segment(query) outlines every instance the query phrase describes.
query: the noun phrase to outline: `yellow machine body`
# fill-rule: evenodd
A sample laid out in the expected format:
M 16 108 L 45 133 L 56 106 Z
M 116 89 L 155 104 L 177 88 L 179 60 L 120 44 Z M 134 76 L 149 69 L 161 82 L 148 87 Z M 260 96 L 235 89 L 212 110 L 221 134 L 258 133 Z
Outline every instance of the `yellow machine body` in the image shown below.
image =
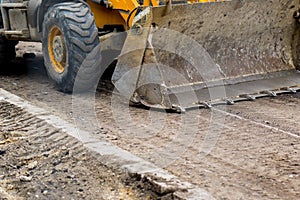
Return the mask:
M 106 26 L 119 25 L 123 27 L 125 31 L 126 30 L 131 27 L 132 23 L 132 21 L 136 12 L 135 12 L 138 7 L 158 7 L 159 5 L 158 1 L 154 0 L 147 0 L 143 1 L 143 4 L 139 4 L 136 0 L 109 0 L 106 5 L 101 5 L 90 0 L 87 0 L 88 5 L 89 4 L 94 15 L 96 24 L 98 28 L 103 28 Z M 212 2 L 225 1 L 223 0 L 191 0 L 186 2 L 188 3 L 186 4 L 199 3 L 208 3 Z M 128 27 L 127 28 L 126 23 L 128 23 Z
M 97 27 L 102 29 L 106 26 L 121 26 L 126 30 L 131 27 L 132 21 L 136 12 L 136 9 L 141 6 L 158 6 L 157 2 L 154 0 L 146 0 L 142 5 L 140 4 L 135 0 L 109 0 L 106 5 L 101 5 L 94 2 L 90 0 L 86 1 L 90 6 L 95 18 L 95 20 Z

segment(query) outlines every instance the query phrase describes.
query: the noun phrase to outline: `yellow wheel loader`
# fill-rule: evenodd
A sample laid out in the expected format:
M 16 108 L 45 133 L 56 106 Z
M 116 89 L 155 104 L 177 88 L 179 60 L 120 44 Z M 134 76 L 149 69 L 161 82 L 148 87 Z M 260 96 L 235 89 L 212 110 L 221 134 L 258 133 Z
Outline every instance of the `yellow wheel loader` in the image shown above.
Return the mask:
M 188 1 L 184 0 L 70 0 L 0 0 L 1 9 L 0 28 L 0 57 L 2 66 L 15 57 L 14 46 L 17 41 L 42 41 L 45 66 L 49 75 L 63 92 L 72 92 L 75 85 L 80 91 L 88 90 L 91 82 L 95 82 L 105 68 L 106 56 L 118 59 L 112 78 L 115 88 L 135 103 L 140 103 L 150 107 L 183 111 L 187 108 L 200 107 L 208 107 L 218 104 L 232 104 L 237 101 L 250 100 L 265 96 L 275 96 L 280 93 L 295 92 L 299 91 L 300 77 L 299 71 L 300 61 L 299 25 L 300 13 L 300 0 L 238 0 L 226 1 L 192 0 Z M 108 54 L 102 52 L 117 45 L 118 52 Z M 120 32 L 125 34 L 123 42 L 118 41 Z

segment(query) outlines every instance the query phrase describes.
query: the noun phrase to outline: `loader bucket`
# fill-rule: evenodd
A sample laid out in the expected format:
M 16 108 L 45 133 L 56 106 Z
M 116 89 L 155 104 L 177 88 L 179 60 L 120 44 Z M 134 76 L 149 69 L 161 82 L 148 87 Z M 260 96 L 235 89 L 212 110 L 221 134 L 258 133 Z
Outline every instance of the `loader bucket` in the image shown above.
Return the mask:
M 126 96 L 130 96 L 131 100 L 152 107 L 180 109 L 226 103 L 230 104 L 242 100 L 250 100 L 263 96 L 275 96 L 279 93 L 288 92 L 295 92 L 299 90 L 300 78 L 298 71 L 300 31 L 297 12 L 300 8 L 300 1 L 296 0 L 235 0 L 229 1 L 210 3 L 182 4 L 147 8 L 138 17 L 137 23 L 129 32 L 117 64 L 112 80 L 118 90 Z

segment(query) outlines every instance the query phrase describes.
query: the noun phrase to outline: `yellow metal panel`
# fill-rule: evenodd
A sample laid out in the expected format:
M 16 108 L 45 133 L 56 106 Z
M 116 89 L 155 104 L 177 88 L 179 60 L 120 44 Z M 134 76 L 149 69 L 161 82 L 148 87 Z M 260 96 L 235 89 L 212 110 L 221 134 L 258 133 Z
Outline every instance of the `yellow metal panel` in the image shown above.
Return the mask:
M 128 25 L 131 26 L 132 21 L 136 13 L 136 11 L 135 9 L 141 5 L 135 0 L 108 0 L 109 3 L 112 9 L 117 10 L 119 10 L 120 15 L 122 16 L 126 23 L 126 21 L 128 21 Z M 124 11 L 128 11 L 129 12 L 124 12 Z M 131 14 L 129 13 L 134 12 Z M 127 18 L 131 17 L 130 18 L 130 19 Z
M 154 7 L 158 6 L 158 1 L 156 0 L 144 0 L 143 5 L 141 5 L 136 1 L 138 0 L 108 0 L 108 7 L 110 8 L 106 8 L 106 7 L 93 2 L 91 0 L 87 0 L 87 2 L 90 6 L 93 13 L 95 17 L 95 21 L 98 28 L 102 28 L 106 25 L 122 25 L 124 28 L 124 30 L 131 27 L 132 21 L 136 13 L 136 8 L 142 6 L 144 6 L 143 7 L 152 5 Z M 189 0 L 188 3 L 201 3 L 210 2 L 227 1 L 225 0 Z M 125 23 L 128 22 L 128 24 Z
M 125 28 L 123 29 L 126 30 L 126 22 L 119 12 L 120 11 L 110 9 L 100 5 L 92 2 L 88 0 L 87 3 L 90 5 L 92 13 L 94 14 L 95 22 L 97 27 L 99 28 L 103 28 L 105 24 L 106 25 L 121 25 Z
M 155 0 L 144 0 L 143 5 L 144 6 L 148 6 L 152 5 L 154 7 L 158 6 L 158 2 Z
M 225 1 L 227 0 L 190 0 L 187 2 L 192 3 L 203 3 L 216 2 L 220 2 Z

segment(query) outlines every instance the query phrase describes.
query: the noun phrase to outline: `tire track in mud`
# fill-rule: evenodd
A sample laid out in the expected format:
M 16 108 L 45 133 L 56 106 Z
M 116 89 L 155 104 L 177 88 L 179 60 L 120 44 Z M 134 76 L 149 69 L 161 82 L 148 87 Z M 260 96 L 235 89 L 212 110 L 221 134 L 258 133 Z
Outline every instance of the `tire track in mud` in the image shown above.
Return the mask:
M 300 182 L 298 179 L 300 172 L 299 167 L 299 154 L 300 150 L 299 139 L 279 131 L 275 128 L 271 128 L 259 125 L 255 122 L 238 118 L 226 112 L 222 112 L 226 117 L 226 124 L 232 128 L 222 132 L 217 144 L 211 154 L 202 161 L 192 156 L 194 163 L 199 163 L 198 168 L 202 169 L 201 165 L 205 165 L 206 161 L 208 166 L 202 168 L 213 169 L 218 176 L 227 176 L 227 186 L 236 185 L 234 182 L 244 185 L 244 189 L 251 188 L 262 195 L 260 198 L 277 198 L 282 199 L 288 197 L 295 200 L 299 194 Z M 189 153 L 189 155 L 197 155 L 197 149 L 193 149 L 194 153 Z M 219 184 L 216 180 L 212 178 L 208 180 L 216 181 L 215 184 Z M 200 142 L 196 142 L 193 146 L 198 146 Z M 222 163 L 227 163 L 227 167 L 221 164 Z M 212 155 L 216 159 L 209 159 Z M 239 193 L 235 191 L 236 194 L 243 195 L 243 193 Z M 200 185 L 202 179 L 198 179 Z M 249 199 L 249 197 L 245 196 L 243 198 Z M 186 156 L 187 160 L 190 157 Z M 196 140 L 201 141 L 200 138 Z M 232 177 L 229 175 L 235 175 Z M 211 190 L 207 190 L 213 193 Z
M 252 167 L 261 163 L 265 163 L 263 146 L 256 146 L 261 143 L 265 144 L 268 143 L 268 139 L 263 140 L 259 138 L 266 136 L 262 134 L 251 136 L 253 127 L 258 126 L 250 120 L 246 123 L 242 120 L 237 119 L 229 116 L 225 123 L 220 126 L 226 133 L 220 134 L 227 136 L 218 140 L 218 145 L 215 151 L 219 151 L 217 154 L 212 152 L 217 159 L 207 159 L 203 162 L 196 159 L 199 149 L 192 146 L 200 146 L 204 136 L 208 130 L 211 116 L 211 111 L 207 110 L 197 110 L 199 121 L 192 119 L 188 122 L 193 126 L 199 126 L 199 131 L 193 139 L 194 144 L 188 146 L 186 152 L 189 156 L 182 155 L 179 163 L 176 161 L 165 168 L 176 174 L 180 172 L 185 172 L 186 165 L 183 164 L 189 161 L 193 163 L 194 172 L 191 172 L 193 178 L 190 178 L 183 173 L 179 176 L 205 187 L 207 187 L 209 191 L 216 194 L 216 197 L 226 197 L 230 198 L 239 196 L 251 199 L 258 196 L 268 198 L 273 196 L 282 197 L 289 194 L 292 199 L 299 194 L 290 193 L 284 185 L 285 184 L 292 186 L 296 191 L 299 187 L 298 183 L 289 182 L 277 183 L 278 176 L 274 174 L 269 178 L 267 171 L 271 169 L 275 162 L 273 156 L 268 159 L 269 166 L 256 169 Z M 105 95 L 100 95 L 96 101 L 98 116 L 102 126 L 110 132 L 105 135 L 112 142 L 146 159 L 152 160 L 143 152 L 153 151 L 171 140 L 175 134 L 176 130 L 180 125 L 179 119 L 180 115 L 172 113 L 167 113 L 167 120 L 165 128 L 149 139 L 143 140 L 139 138 L 123 137 L 128 135 L 122 133 L 122 129 L 116 124 L 110 110 L 110 97 Z M 128 126 L 134 127 L 146 123 L 149 115 L 148 110 L 137 108 L 130 108 L 131 113 L 135 119 Z M 287 135 L 277 134 L 275 130 L 271 130 L 269 138 L 273 143 L 268 146 L 283 146 L 280 150 L 290 142 L 297 144 L 297 140 L 290 141 L 290 137 L 284 137 Z M 255 149 L 262 148 L 261 158 L 251 166 L 243 166 L 243 163 L 250 163 L 254 158 L 250 158 L 244 155 L 253 154 L 259 154 Z M 244 145 L 238 144 L 243 141 L 250 145 L 255 144 L 251 149 L 246 147 L 243 151 L 233 149 Z M 225 167 L 221 164 L 230 163 L 231 160 L 237 164 L 232 164 Z M 278 152 L 271 148 L 266 155 L 270 156 L 273 151 Z M 205 172 L 203 176 L 198 176 L 199 169 Z M 267 130 L 261 126 L 259 132 L 263 133 Z M 293 170 L 287 176 L 294 174 L 298 175 L 298 172 Z M 207 172 L 206 169 L 213 169 L 212 172 Z M 275 181 L 275 186 L 267 186 L 274 183 Z M 293 150 L 289 148 L 286 153 Z M 236 107 L 231 106 L 226 109 Z M 227 160 L 223 158 L 229 156 Z M 207 161 L 207 165 L 202 163 Z M 260 185 L 255 181 L 260 181 Z M 237 145 L 233 140 L 235 138 Z M 231 174 L 237 174 L 232 177 Z M 256 191 L 256 195 L 252 194 Z M 210 175 L 213 172 L 214 176 Z M 277 143 L 284 143 L 280 145 Z M 283 159 L 279 157 L 278 160 Z
M 127 198 L 134 199 L 147 198 L 141 191 L 139 193 L 133 189 L 134 186 L 127 182 L 125 177 L 100 164 L 83 146 L 81 143 L 63 133 L 58 129 L 52 127 L 45 122 L 28 113 L 20 108 L 6 102 L 0 101 L 0 148 L 1 152 L 0 159 L 0 199 L 62 199 L 66 198 L 85 199 L 108 199 Z
M 229 107 L 229 113 L 242 117 L 249 120 L 253 121 L 253 123 L 260 123 L 260 124 L 270 128 L 277 129 L 283 133 L 288 134 L 299 139 L 300 135 L 300 118 L 298 114 L 296 114 L 300 112 L 300 107 L 298 106 L 300 102 L 299 98 L 295 95 L 282 95 L 275 98 L 271 98 L 261 99 L 254 102 L 250 102 L 246 104 L 244 103 L 240 103 L 233 107 Z M 248 104 L 254 105 L 252 106 Z
M 198 131 L 194 138 L 191 138 L 192 142 L 187 145 L 184 154 L 177 158 L 166 167 L 171 172 L 192 182 L 199 185 L 207 190 L 218 198 L 226 197 L 232 199 L 256 199 L 285 198 L 296 199 L 299 194 L 300 182 L 296 180 L 300 173 L 298 168 L 300 147 L 297 135 L 273 126 L 262 124 L 253 120 L 244 118 L 242 116 L 231 114 L 230 109 L 236 106 L 229 106 L 223 111 L 216 107 L 215 112 L 219 113 L 218 117 L 225 118 L 224 124 L 211 122 L 212 111 L 206 110 L 196 110 L 199 120 L 191 119 L 186 122 L 191 126 L 197 127 Z M 168 123 L 165 128 L 161 130 L 152 138 L 147 138 L 142 141 L 129 137 L 132 143 L 137 144 L 128 146 L 121 143 L 122 137 L 126 138 L 117 125 L 110 126 L 115 123 L 112 117 L 101 112 L 97 115 L 101 119 L 110 120 L 107 124 L 112 134 L 117 135 L 118 139 L 112 142 L 146 159 L 151 159 L 146 155 L 150 151 L 154 151 L 166 143 L 171 140 L 174 135 L 174 127 L 180 125 L 177 114 L 166 114 Z M 199 154 L 199 147 L 210 130 L 220 130 L 218 142 L 212 151 L 211 154 L 201 160 Z M 136 120 L 133 120 L 126 125 L 131 128 L 144 124 L 149 112 L 141 109 L 133 109 L 132 114 L 138 116 Z M 187 160 L 194 166 L 190 173 L 191 176 L 187 176 L 183 173 L 185 170 Z M 209 173 L 204 173 L 206 177 L 204 181 L 202 176 L 197 176 L 199 168 L 204 171 L 207 169 L 212 169 L 214 176 Z M 166 131 L 168 132 L 168 137 L 163 140 L 158 142 L 158 136 Z M 103 111 L 103 105 L 105 101 L 101 98 L 102 106 L 98 106 L 98 109 Z M 218 129 L 210 127 L 211 123 L 216 124 Z M 247 102 L 250 104 L 256 103 L 254 102 Z
M 224 112 L 224 117 L 227 118 L 224 124 L 219 125 L 222 130 L 221 138 L 218 140 L 218 144 L 212 155 L 218 159 L 207 159 L 204 161 L 198 161 L 197 156 L 199 149 L 192 146 L 200 146 L 205 134 L 209 129 L 211 115 L 211 111 L 207 110 L 196 110 L 199 120 L 191 119 L 187 122 L 192 126 L 199 126 L 199 131 L 193 139 L 193 144 L 186 147 L 187 156 L 180 162 L 171 163 L 165 168 L 177 175 L 180 172 L 184 172 L 186 167 L 183 163 L 189 160 L 193 163 L 194 168 L 193 179 L 189 178 L 182 173 L 179 176 L 207 188 L 209 192 L 215 193 L 217 197 L 226 197 L 230 198 L 239 196 L 247 199 L 252 197 L 269 198 L 275 196 L 278 198 L 290 195 L 291 199 L 299 194 L 293 192 L 289 192 L 285 184 L 293 186 L 292 188 L 295 192 L 299 187 L 298 183 L 294 184 L 290 181 L 281 183 L 277 180 L 276 170 L 270 177 L 268 172 L 276 162 L 272 159 L 277 156 L 270 157 L 266 167 L 253 168 L 253 166 L 266 162 L 264 159 L 264 152 L 267 156 L 272 155 L 279 146 L 283 146 L 280 150 L 290 142 L 297 144 L 297 140 L 290 141 L 290 137 L 284 134 L 277 134 L 275 129 L 269 130 L 270 136 L 262 133 L 266 132 L 265 127 L 260 127 L 258 132 L 256 126 L 258 125 L 249 120 L 245 122 L 229 115 Z M 153 161 L 145 152 L 154 151 L 172 140 L 179 125 L 180 115 L 172 113 L 167 113 L 167 120 L 165 128 L 152 137 L 144 139 L 131 137 L 123 133 L 121 128 L 115 122 L 110 111 L 110 100 L 109 96 L 101 95 L 96 101 L 98 113 L 98 118 L 104 128 L 110 132 L 107 135 L 111 142 L 116 144 L 146 159 Z M 146 123 L 149 115 L 148 110 L 137 108 L 130 108 L 130 111 L 134 118 L 128 126 L 133 127 L 142 125 Z M 197 169 L 213 169 L 214 176 L 207 175 L 204 181 L 201 176 L 197 176 Z M 252 154 L 262 156 L 253 164 L 250 163 L 256 158 L 245 155 Z M 300 173 L 293 169 L 287 176 Z M 276 148 L 262 148 L 267 143 Z M 249 147 L 246 146 L 242 152 L 241 150 L 244 145 L 240 142 L 245 142 Z M 289 148 L 284 151 L 287 155 L 293 149 Z M 225 168 L 222 163 L 232 163 Z M 255 134 L 251 136 L 253 126 Z M 254 150 L 261 149 L 262 154 Z M 296 167 L 295 162 L 290 164 Z M 266 135 L 268 138 L 262 140 Z M 207 165 L 202 163 L 207 161 Z M 236 174 L 232 178 L 231 174 Z M 231 138 L 235 138 L 236 142 Z M 278 158 L 278 160 L 286 158 Z M 252 194 L 256 191 L 256 195 Z M 243 166 L 245 162 L 247 165 Z M 224 160 L 227 156 L 230 156 Z
M 297 138 L 300 138 L 300 135 L 298 135 L 299 133 L 296 132 L 294 133 L 280 129 L 280 128 L 268 125 L 269 123 L 270 122 L 265 123 L 259 122 L 256 120 L 252 120 L 248 118 L 243 117 L 239 115 L 234 114 L 227 112 L 222 111 L 217 109 L 214 110 L 218 110 L 216 111 L 221 112 L 224 114 L 229 115 L 232 117 L 236 118 L 240 120 L 247 121 L 257 126 L 260 126 L 265 128 L 268 129 L 272 130 L 277 131 L 284 134 Z M 295 122 L 293 123 L 297 124 L 297 122 Z

